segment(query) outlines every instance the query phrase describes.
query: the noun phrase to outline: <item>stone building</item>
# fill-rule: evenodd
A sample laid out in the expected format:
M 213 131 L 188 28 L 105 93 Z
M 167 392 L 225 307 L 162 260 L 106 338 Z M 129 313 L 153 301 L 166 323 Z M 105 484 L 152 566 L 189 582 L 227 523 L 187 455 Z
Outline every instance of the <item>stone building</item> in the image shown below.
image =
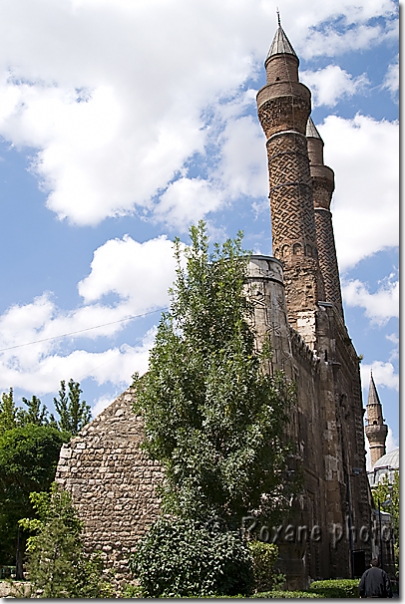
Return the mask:
M 280 23 L 265 62 L 267 82 L 257 95 L 258 116 L 267 140 L 273 249 L 274 257 L 254 256 L 250 260 L 247 290 L 255 305 L 255 326 L 259 346 L 264 337 L 270 337 L 273 353 L 270 371 L 281 369 L 297 384 L 298 402 L 292 414 L 289 431 L 297 447 L 297 461 L 303 473 L 303 495 L 291 503 L 290 533 L 280 532 L 280 570 L 286 573 L 290 587 L 304 587 L 308 578 L 348 577 L 371 558 L 370 531 L 371 513 L 365 461 L 363 414 L 358 357 L 345 326 L 330 207 L 334 184 L 334 172 L 323 162 L 323 142 L 311 118 L 311 92 L 298 79 L 299 60 Z M 70 491 L 84 521 L 88 546 L 103 550 L 112 564 L 125 576 L 127 558 L 137 539 L 158 515 L 159 502 L 153 488 L 160 476 L 160 470 L 138 450 L 143 428 L 131 411 L 131 392 L 130 388 L 68 444 L 63 447 L 56 479 Z M 298 525 L 307 529 L 307 538 L 299 537 Z

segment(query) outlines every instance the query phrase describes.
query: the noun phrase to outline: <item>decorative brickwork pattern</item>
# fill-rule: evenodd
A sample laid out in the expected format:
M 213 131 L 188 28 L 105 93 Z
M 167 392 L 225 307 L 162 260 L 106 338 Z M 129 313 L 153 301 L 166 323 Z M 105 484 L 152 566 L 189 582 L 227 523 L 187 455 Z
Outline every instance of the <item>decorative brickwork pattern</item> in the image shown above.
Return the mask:
M 317 238 L 317 243 L 319 258 L 319 264 L 323 276 L 325 296 L 325 301 L 332 302 L 343 318 L 343 309 L 340 284 L 339 274 L 332 222 L 332 217 L 329 210 L 320 207 L 315 209 L 315 219 Z
M 258 116 L 263 129 L 268 138 L 279 132 L 293 129 L 302 134 L 305 134 L 306 124 L 309 113 L 309 105 L 308 100 L 291 95 L 271 99 L 259 107 Z

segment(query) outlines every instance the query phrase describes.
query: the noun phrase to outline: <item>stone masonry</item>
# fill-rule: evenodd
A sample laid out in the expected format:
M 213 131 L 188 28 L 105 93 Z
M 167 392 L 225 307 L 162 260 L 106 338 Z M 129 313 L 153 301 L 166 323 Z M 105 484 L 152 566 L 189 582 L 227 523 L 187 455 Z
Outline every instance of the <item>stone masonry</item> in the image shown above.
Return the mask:
M 85 546 L 90 551 L 99 550 L 103 552 L 109 566 L 115 568 L 117 582 L 128 575 L 128 557 L 133 550 L 136 542 L 159 515 L 159 500 L 155 492 L 156 486 L 163 476 L 160 468 L 141 451 L 139 446 L 143 435 L 141 419 L 132 412 L 133 394 L 129 388 L 109 406 L 76 437 L 62 447 L 56 478 L 57 482 L 71 493 L 79 514 L 85 524 Z

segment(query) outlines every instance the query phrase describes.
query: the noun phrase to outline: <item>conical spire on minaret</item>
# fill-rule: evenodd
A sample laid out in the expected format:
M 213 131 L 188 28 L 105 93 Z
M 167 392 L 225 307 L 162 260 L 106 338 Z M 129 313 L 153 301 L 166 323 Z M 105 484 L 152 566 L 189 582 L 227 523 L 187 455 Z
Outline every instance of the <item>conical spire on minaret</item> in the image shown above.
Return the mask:
M 290 42 L 281 25 L 280 14 L 278 10 L 277 12 L 278 26 L 268 53 L 265 62 L 266 63 L 269 58 L 277 54 L 289 54 L 293 55 L 299 60 Z
M 372 374 L 372 372 L 370 372 L 370 381 L 367 406 L 372 405 L 378 405 L 382 408 L 382 407 L 377 390 L 375 384 Z
M 306 130 L 306 137 L 309 138 L 313 138 L 321 140 L 323 143 L 323 141 L 311 117 L 309 116 L 307 123 Z
M 372 373 L 370 373 L 370 382 L 367 407 L 367 424 L 365 428 L 365 432 L 369 442 L 372 467 L 386 452 L 385 444 L 388 431 L 388 428 L 384 421 L 382 414 L 382 407 L 373 378 Z

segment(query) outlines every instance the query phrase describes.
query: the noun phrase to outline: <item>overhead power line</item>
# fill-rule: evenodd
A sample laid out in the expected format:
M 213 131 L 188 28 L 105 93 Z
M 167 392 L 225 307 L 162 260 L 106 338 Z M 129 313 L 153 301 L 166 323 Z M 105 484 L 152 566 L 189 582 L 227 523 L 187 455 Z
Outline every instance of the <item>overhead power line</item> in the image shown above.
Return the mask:
M 62 338 L 86 332 L 92 330 L 111 325 L 131 320 L 149 315 L 154 313 L 166 311 L 168 307 L 158 309 L 137 315 L 133 315 L 116 321 L 110 322 L 72 332 L 38 340 L 22 344 L 9 347 L 8 348 L 0 349 L 0 352 L 4 352 L 10 350 L 44 342 Z

